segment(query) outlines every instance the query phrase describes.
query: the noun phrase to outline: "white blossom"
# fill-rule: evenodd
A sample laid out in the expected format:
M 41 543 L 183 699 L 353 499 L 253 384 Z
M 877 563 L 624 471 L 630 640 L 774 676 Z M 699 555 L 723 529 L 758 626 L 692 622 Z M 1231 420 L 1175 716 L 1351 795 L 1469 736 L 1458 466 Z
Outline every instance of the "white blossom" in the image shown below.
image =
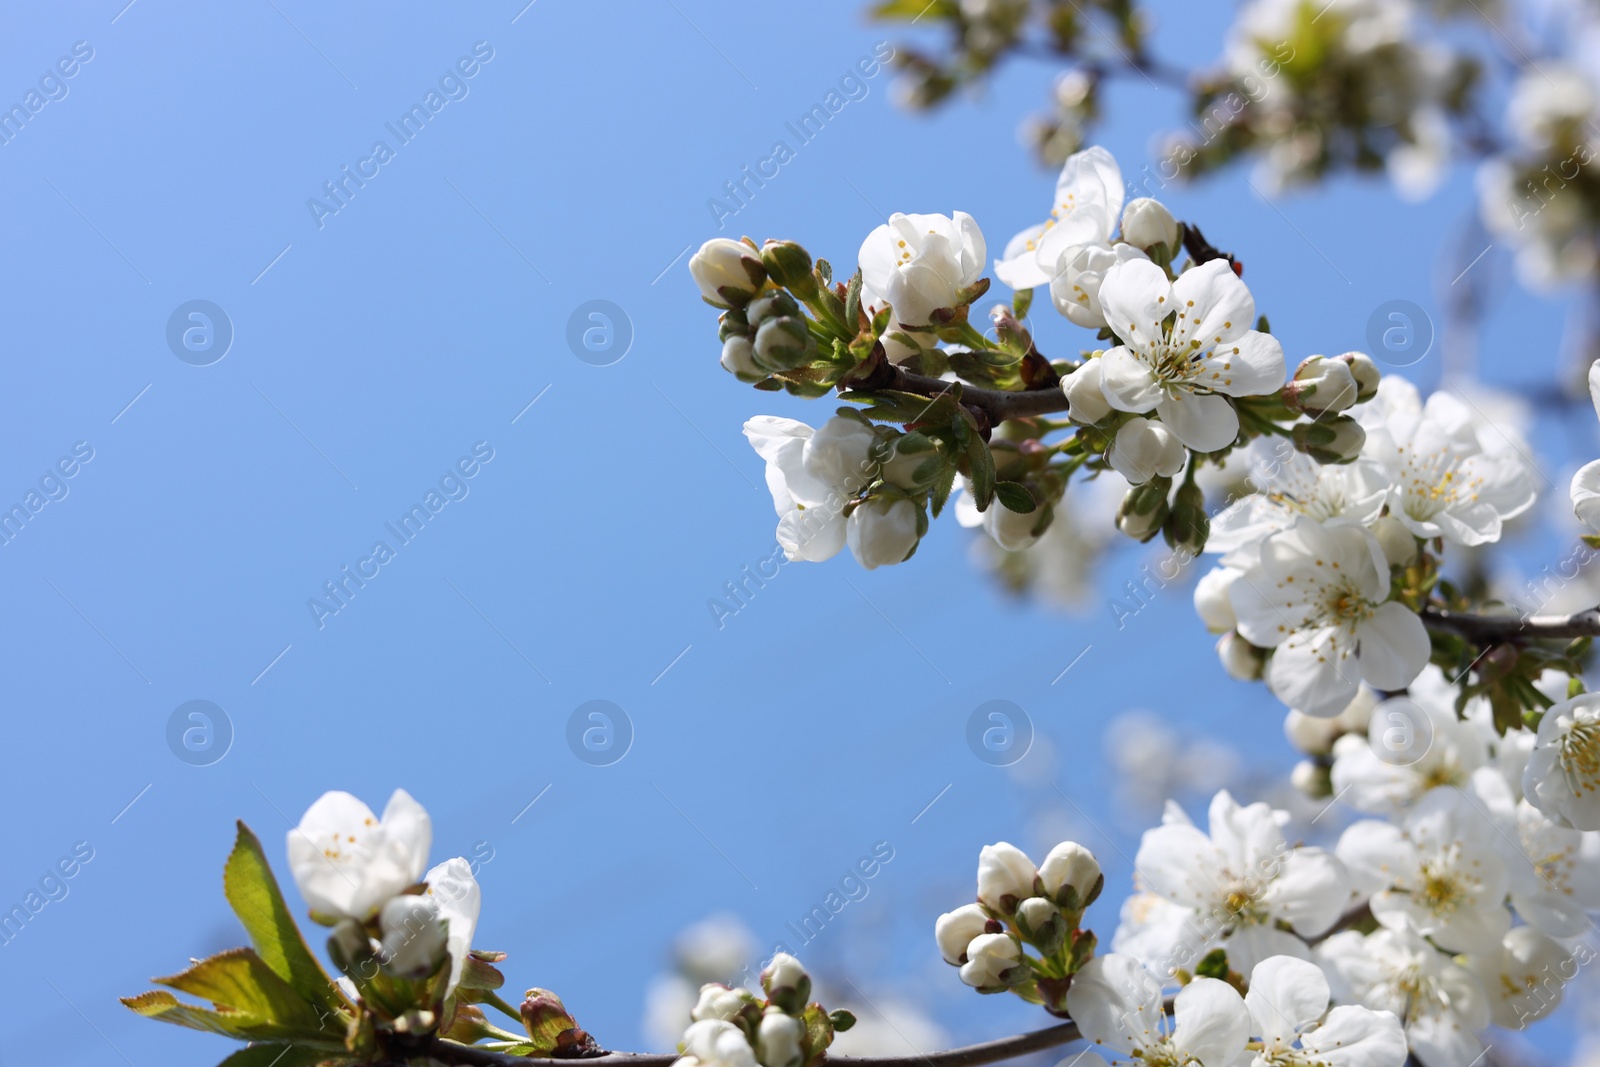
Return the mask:
M 1248 562 L 1255 547 L 1269 534 L 1288 528 L 1301 515 L 1320 522 L 1341 518 L 1365 525 L 1379 518 L 1391 487 L 1387 474 L 1379 464 L 1361 460 L 1345 465 L 1324 465 L 1293 449 L 1286 440 L 1259 438 L 1243 451 L 1250 470 L 1249 483 L 1253 491 L 1229 505 L 1213 518 L 1206 551 L 1231 555 L 1226 561 L 1240 566 Z
M 1271 955 L 1305 955 L 1303 937 L 1317 936 L 1333 925 L 1349 902 L 1349 883 L 1341 861 L 1320 848 L 1289 846 L 1274 811 L 1264 802 L 1241 807 L 1225 789 L 1214 796 L 1209 811 L 1209 835 L 1186 821 L 1171 820 L 1144 833 L 1134 864 L 1145 888 L 1191 910 L 1184 941 L 1165 970 L 1189 967 L 1213 947 L 1225 947 L 1232 967 L 1242 971 Z M 1287 924 L 1294 933 L 1279 928 L 1279 922 Z
M 762 1017 L 757 1029 L 756 1040 L 757 1059 L 762 1067 L 798 1067 L 803 1059 L 802 1041 L 806 1030 L 800 1019 L 786 1014 L 779 1008 L 769 1007 Z
M 422 879 L 431 842 L 431 821 L 426 811 L 404 790 L 394 791 L 380 820 L 361 800 L 343 791 L 326 792 L 305 812 L 298 826 L 286 835 L 290 870 L 311 912 L 324 917 L 363 920 L 373 917 L 386 902 Z
M 1432 646 L 1420 618 L 1402 604 L 1388 601 L 1390 589 L 1389 567 L 1374 536 L 1361 526 L 1341 519 L 1322 524 L 1302 516 L 1289 528 L 1267 536 L 1261 544 L 1258 556 L 1231 589 L 1240 633 L 1254 645 L 1275 649 L 1266 675 L 1271 689 L 1285 703 L 1311 715 L 1335 715 L 1356 695 L 1362 680 L 1381 690 L 1401 689 L 1413 681 L 1428 661 Z
M 892 214 L 888 222 L 874 229 L 861 246 L 858 259 L 863 276 L 863 303 L 887 302 L 893 309 L 893 328 L 929 326 L 935 310 L 955 307 L 964 302 L 961 293 L 981 280 L 986 263 L 985 241 L 971 215 L 958 211 L 952 217 L 938 214 Z
M 1591 533 L 1600 533 L 1600 459 L 1584 465 L 1574 474 L 1570 486 L 1570 495 L 1575 515 Z
M 706 983 L 701 988 L 698 999 L 690 1013 L 691 1021 L 720 1020 L 730 1021 L 740 1014 L 746 1005 L 752 1001 L 752 994 L 746 989 L 729 987 L 719 983 Z
M 1124 185 L 1120 169 L 1108 150 L 1094 145 L 1068 157 L 1057 181 L 1050 218 L 1017 234 L 1008 242 L 1001 259 L 994 263 L 995 277 L 1014 290 L 1030 289 L 1050 282 L 1063 252 L 1075 246 L 1108 244 L 1123 205 Z
M 1194 978 L 1177 993 L 1171 1020 L 1166 1018 L 1162 1001 L 1162 983 L 1134 957 L 1115 953 L 1094 958 L 1077 973 L 1067 993 L 1067 1009 L 1086 1039 L 1118 1055 L 1110 1061 L 1117 1065 L 1136 1061 L 1144 1067 L 1229 1067 L 1243 1055 L 1251 1026 L 1249 1013 L 1239 993 L 1226 983 L 1213 978 Z
M 902 497 L 896 498 L 873 495 L 853 510 L 846 523 L 845 534 L 846 540 L 858 563 L 867 570 L 904 561 L 916 547 L 920 537 L 921 513 L 917 505 Z
M 463 857 L 455 857 L 434 866 L 423 877 L 426 887 L 423 896 L 434 908 L 439 918 L 445 922 L 447 931 L 447 947 L 451 960 L 451 971 L 446 990 L 447 995 L 456 988 L 462 976 L 481 911 L 481 888 L 472 871 L 471 864 Z
M 707 241 L 690 257 L 688 268 L 704 299 L 719 307 L 742 306 L 764 285 L 765 275 L 758 252 L 742 242 L 727 238 L 714 238 Z
M 1413 681 L 1406 696 L 1390 699 L 1375 707 L 1365 733 L 1342 736 L 1333 746 L 1332 783 L 1342 800 L 1360 811 L 1378 814 L 1399 814 L 1435 786 L 1465 787 L 1489 758 L 1489 745 L 1483 733 L 1474 723 L 1458 718 L 1455 709 L 1456 690 L 1437 667 L 1429 665 Z
M 743 432 L 759 456 L 766 461 L 766 480 L 779 520 L 777 539 L 790 560 L 825 561 L 838 553 L 845 543 L 844 488 L 821 482 L 809 473 L 804 463 L 804 447 L 815 432 L 809 425 L 790 419 L 773 416 L 756 416 L 745 423 Z
M 1381 381 L 1376 398 L 1354 410 L 1368 437 L 1362 456 L 1383 465 L 1390 478 L 1389 512 L 1421 539 L 1442 538 L 1469 547 L 1499 540 L 1504 522 L 1526 511 L 1535 502 L 1537 477 L 1514 440 L 1479 416 L 1471 406 L 1450 393 L 1436 392 L 1421 404 L 1415 386 L 1394 375 Z
M 1508 888 L 1507 869 L 1496 849 L 1496 832 L 1487 816 L 1458 789 L 1443 787 L 1428 792 L 1406 816 L 1402 825 L 1374 820 L 1359 821 L 1346 828 L 1335 848 L 1358 892 L 1371 894 L 1369 905 L 1375 918 L 1388 928 L 1410 927 L 1448 951 L 1470 951 L 1498 943 L 1510 925 L 1510 914 L 1504 904 Z
M 1234 630 L 1237 622 L 1231 602 L 1231 587 L 1242 572 L 1230 567 L 1222 566 L 1211 569 L 1197 581 L 1193 596 L 1196 611 L 1210 632 L 1220 634 L 1228 633 Z
M 1035 882 L 1038 872 L 1027 855 L 1010 843 L 1002 841 L 982 848 L 980 853 L 977 882 L 977 900 L 997 913 L 1009 914 L 1021 900 L 1033 895 Z
M 989 990 L 1004 988 L 1017 968 L 1023 965 L 1021 946 L 1011 934 L 999 933 L 995 934 L 982 934 L 972 940 L 967 947 L 967 962 L 960 965 L 959 976 L 962 982 L 974 988 Z
M 981 904 L 968 904 L 941 915 L 935 922 L 935 937 L 942 956 L 947 963 L 958 966 L 966 961 L 968 945 L 977 937 L 986 932 L 987 924 L 991 921 Z
M 1485 993 L 1476 978 L 1434 947 L 1407 924 L 1396 928 L 1382 928 L 1366 936 L 1350 930 L 1333 935 L 1318 946 L 1315 954 L 1329 976 L 1336 999 L 1392 1013 L 1402 1020 L 1410 1050 L 1425 1067 L 1471 1067 L 1483 1050 L 1476 1033 L 1490 1023 Z
M 1092 425 L 1104 419 L 1112 411 L 1102 387 L 1102 361 L 1097 358 L 1091 358 L 1062 378 L 1061 387 L 1069 403 L 1068 415 L 1073 421 L 1083 425 Z
M 1132 485 L 1141 485 L 1156 477 L 1171 477 L 1183 470 L 1189 454 L 1173 432 L 1156 420 L 1134 417 L 1120 427 L 1107 454 L 1111 466 Z
M 1047 896 L 1058 901 L 1062 900 L 1065 891 L 1069 889 L 1080 908 L 1086 905 L 1089 897 L 1103 877 L 1101 868 L 1092 852 L 1079 843 L 1067 841 L 1053 847 L 1039 868 L 1039 879 Z
M 1464 965 L 1477 976 L 1486 993 L 1491 1021 L 1497 1026 L 1518 1030 L 1547 1016 L 1560 1005 L 1564 986 L 1578 972 L 1573 953 L 1551 938 L 1527 925 L 1508 931 L 1500 943 L 1484 951 L 1470 954 Z
M 1171 249 L 1176 248 L 1180 238 L 1179 226 L 1169 210 L 1157 200 L 1147 197 L 1140 197 L 1128 202 L 1121 216 L 1121 237 L 1124 242 L 1139 249 L 1147 249 L 1163 245 Z
M 1278 340 L 1251 328 L 1255 321 L 1255 300 L 1225 260 L 1214 260 L 1188 270 L 1170 284 L 1164 271 L 1152 263 L 1134 260 L 1114 266 L 1106 273 L 1099 297 L 1110 327 L 1124 343 L 1103 354 L 1102 386 L 1112 407 L 1137 414 L 1154 411 L 1185 445 L 1198 452 L 1212 452 L 1233 443 L 1240 424 L 1229 398 L 1275 393 L 1284 383 L 1285 365 Z M 1178 315 L 1169 329 L 1164 323 L 1175 311 Z
M 1245 1002 L 1262 1045 L 1252 1061 L 1255 1067 L 1401 1067 L 1409 1052 L 1401 1022 L 1393 1012 L 1356 1005 L 1341 1005 L 1329 1011 L 1330 985 L 1320 968 L 1314 963 L 1288 956 L 1273 956 L 1257 964 L 1251 971 Z
M 1101 300 L 1101 292 L 1106 274 L 1113 266 L 1130 261 L 1148 261 L 1148 256 L 1133 244 L 1119 243 L 1114 245 L 1090 244 L 1070 248 L 1061 254 L 1050 282 L 1050 297 L 1055 308 L 1071 322 L 1087 329 L 1100 330 L 1108 325 Z
M 1524 772 L 1523 793 L 1532 805 L 1547 815 L 1556 825 L 1585 830 L 1600 830 L 1600 693 L 1586 693 L 1544 710 L 1537 733 L 1537 740 Z

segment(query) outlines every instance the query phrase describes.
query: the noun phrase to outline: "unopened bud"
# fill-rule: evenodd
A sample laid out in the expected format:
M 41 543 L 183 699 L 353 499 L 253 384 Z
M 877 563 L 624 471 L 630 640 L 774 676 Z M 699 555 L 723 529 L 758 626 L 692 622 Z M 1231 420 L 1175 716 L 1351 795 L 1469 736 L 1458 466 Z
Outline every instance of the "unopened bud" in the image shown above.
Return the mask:
M 1053 954 L 1064 940 L 1068 931 L 1060 910 L 1053 902 L 1042 897 L 1032 897 L 1022 903 L 1019 907 L 1016 915 L 1018 926 L 1023 936 L 1047 956 Z
M 1284 387 L 1281 394 L 1285 404 L 1292 410 L 1311 414 L 1334 413 L 1346 410 L 1357 402 L 1358 388 L 1348 364 L 1341 360 L 1315 355 L 1303 361 L 1295 373 L 1293 380 Z
M 1216 647 L 1219 659 L 1229 676 L 1241 681 L 1255 681 L 1261 678 L 1265 668 L 1266 651 L 1252 645 L 1240 635 L 1236 632 L 1225 634 L 1220 638 Z
M 1357 388 L 1357 403 L 1364 403 L 1374 398 L 1378 391 L 1381 374 L 1375 362 L 1367 354 L 1351 351 L 1335 358 L 1345 363 L 1350 371 Z
M 1180 235 L 1178 224 L 1168 209 L 1157 200 L 1145 196 L 1129 201 L 1123 212 L 1121 223 L 1121 237 L 1124 242 L 1147 251 L 1158 248 L 1165 248 L 1170 256 L 1179 243 Z
M 735 336 L 727 339 L 724 344 L 720 361 L 722 367 L 734 375 L 742 381 L 753 382 L 765 379 L 767 374 L 755 361 L 752 342 L 747 337 Z
M 811 980 L 798 959 L 787 953 L 779 952 L 761 973 L 760 980 L 770 1002 L 792 1014 L 798 1014 L 803 1011 L 810 996 Z
M 579 1027 L 558 996 L 549 990 L 535 988 L 528 990 L 519 1011 L 533 1047 L 528 1054 L 536 1057 L 549 1056 L 572 1058 L 593 1055 L 601 1050 L 590 1035 Z
M 1198 555 L 1203 551 L 1210 532 L 1210 521 L 1204 506 L 1204 494 L 1200 487 L 1192 482 L 1185 482 L 1178 490 L 1170 513 L 1163 527 L 1163 535 L 1168 545 L 1178 552 L 1185 553 L 1191 558 Z
M 1188 451 L 1175 434 L 1160 422 L 1147 418 L 1133 418 L 1120 427 L 1106 456 L 1111 466 L 1132 485 L 1141 485 L 1156 477 L 1169 478 L 1181 471 L 1188 458 Z
M 1083 425 L 1093 425 L 1106 418 L 1111 410 L 1102 388 L 1102 365 L 1100 359 L 1092 357 L 1062 379 L 1061 388 L 1069 403 L 1068 417 L 1074 422 Z
M 1193 596 L 1195 608 L 1202 621 L 1210 632 L 1220 634 L 1234 630 L 1238 624 L 1231 600 L 1231 588 L 1242 572 L 1228 567 L 1217 567 L 1201 577 L 1196 585 Z
M 1014 346 L 1024 350 L 1031 348 L 1033 342 L 1031 335 L 1017 319 L 1010 305 L 999 303 L 990 310 L 990 319 L 996 329 L 996 335 L 1001 343 Z
M 770 372 L 777 372 L 791 370 L 809 363 L 815 353 L 815 345 L 805 321 L 795 317 L 783 317 L 764 320 L 757 333 L 753 347 L 754 360 L 759 367 Z
M 1352 462 L 1359 457 L 1366 440 L 1365 430 L 1354 419 L 1340 415 L 1312 422 L 1296 423 L 1292 429 L 1292 440 L 1296 450 L 1308 455 L 1320 464 L 1342 464 Z
M 1416 535 L 1395 517 L 1386 515 L 1379 518 L 1372 523 L 1369 528 L 1378 541 L 1386 559 L 1390 566 L 1408 567 L 1417 558 L 1418 550 Z
M 766 278 L 766 272 L 753 246 L 727 238 L 715 238 L 708 241 L 690 258 L 688 267 L 705 301 L 719 307 L 742 307 L 763 288 Z
M 752 301 L 743 311 L 751 329 L 758 328 L 765 320 L 784 317 L 796 317 L 800 315 L 799 306 L 790 294 L 780 291 L 770 291 L 765 295 Z
M 817 283 L 812 273 L 813 265 L 809 253 L 796 242 L 768 240 L 761 252 L 761 260 L 770 279 L 777 284 L 789 289 L 803 300 L 813 300 L 817 293 Z
M 761 1067 L 799 1067 L 804 1059 L 802 1043 L 805 1033 L 805 1025 L 800 1019 L 785 1013 L 774 1004 L 764 1013 L 757 1028 L 755 1046 L 756 1058 Z
M 1313 799 L 1325 799 L 1333 794 L 1330 768 L 1313 760 L 1302 760 L 1291 771 L 1291 784 L 1305 795 Z
M 1142 485 L 1133 487 L 1126 495 L 1119 509 L 1116 522 L 1119 530 L 1129 537 L 1142 542 L 1150 540 L 1160 531 L 1169 514 L 1168 495 L 1170 488 L 1170 478 L 1156 478 Z
M 1070 841 L 1060 843 L 1051 850 L 1039 868 L 1039 875 L 1043 889 L 1049 898 L 1069 912 L 1081 912 L 1097 898 L 1103 888 L 1104 877 L 1099 864 L 1091 851 L 1079 844 Z

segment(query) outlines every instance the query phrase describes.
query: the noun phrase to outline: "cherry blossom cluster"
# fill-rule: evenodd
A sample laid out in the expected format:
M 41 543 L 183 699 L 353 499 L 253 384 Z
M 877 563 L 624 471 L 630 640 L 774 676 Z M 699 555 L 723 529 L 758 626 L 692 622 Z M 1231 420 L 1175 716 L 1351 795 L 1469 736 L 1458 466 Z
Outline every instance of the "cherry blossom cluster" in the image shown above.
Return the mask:
M 842 1033 L 855 1024 L 854 1016 L 844 1010 L 826 1014 L 819 1004 L 809 1003 L 812 981 L 796 957 L 780 951 L 760 974 L 760 984 L 766 995 L 764 1000 L 745 988 L 709 982 L 702 987 L 680 1046 L 680 1055 L 673 1067 L 799 1067 L 820 1062 L 836 1031 Z
M 703 299 L 721 309 L 722 366 L 756 388 L 813 398 L 833 392 L 854 403 L 818 427 L 770 415 L 748 421 L 744 432 L 763 459 L 779 523 L 778 538 L 792 560 L 825 561 L 847 545 L 865 568 L 905 561 L 954 493 L 961 523 L 982 527 L 1002 551 L 1023 551 L 1046 534 L 1075 474 L 1126 485 L 1116 526 L 1141 542 L 1162 534 L 1169 544 L 1200 552 L 1210 524 L 1197 474 L 1262 435 L 1280 436 L 1317 464 L 1353 461 L 1364 442 L 1361 427 L 1341 412 L 1376 392 L 1376 365 L 1360 354 L 1305 360 L 1287 386 L 1283 349 L 1267 330 L 1236 263 L 1150 197 L 1126 200 L 1122 172 L 1109 153 L 1097 146 L 1071 156 L 1062 170 L 1047 217 L 1012 237 L 992 268 L 1017 298 L 992 310 L 993 340 L 970 323 L 970 308 L 987 291 L 985 239 L 971 215 L 894 215 L 866 237 L 848 283 L 794 242 L 709 240 L 688 263 Z M 1047 361 L 1021 322 L 1039 288 L 1067 321 L 1095 334 L 1079 360 Z
M 984 847 L 979 858 L 976 901 L 939 916 L 935 926 L 936 940 L 945 962 L 958 967 L 961 981 L 985 994 L 1010 991 L 1057 1014 L 1064 1014 L 1066 993 L 1073 975 L 1092 957 L 1097 942 L 1092 932 L 1081 928 L 1084 911 L 1100 896 L 1105 877 L 1091 852 L 1075 842 L 1064 842 L 1053 848 L 1037 869 L 1025 853 L 1007 842 Z

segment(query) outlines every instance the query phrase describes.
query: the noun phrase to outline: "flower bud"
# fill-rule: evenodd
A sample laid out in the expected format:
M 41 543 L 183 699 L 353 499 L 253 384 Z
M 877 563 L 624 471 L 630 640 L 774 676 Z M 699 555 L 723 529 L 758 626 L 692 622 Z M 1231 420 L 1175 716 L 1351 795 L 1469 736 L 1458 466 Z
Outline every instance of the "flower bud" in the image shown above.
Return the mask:
M 779 952 L 761 973 L 760 980 L 770 1002 L 788 1012 L 796 1014 L 803 1011 L 811 993 L 811 980 L 799 960 L 788 953 Z
M 1019 906 L 1017 914 L 1017 925 L 1024 937 L 1046 955 L 1052 954 L 1061 944 L 1069 931 L 1058 907 L 1045 897 L 1034 897 L 1026 900 Z
M 723 368 L 733 374 L 741 381 L 752 382 L 763 380 L 768 374 L 758 366 L 755 360 L 752 342 L 745 336 L 731 336 L 724 343 L 720 362 Z
M 1217 644 L 1216 649 L 1224 670 L 1234 679 L 1242 681 L 1255 681 L 1261 678 L 1265 668 L 1266 651 L 1252 645 L 1235 631 L 1222 635 Z
M 937 448 L 912 451 L 902 448 L 900 436 L 893 436 L 889 442 L 889 452 L 879 468 L 880 475 L 887 482 L 903 489 L 914 490 L 926 484 L 918 481 L 917 472 L 928 460 L 936 458 L 938 454 Z
M 781 291 L 771 291 L 752 301 L 742 312 L 752 329 L 757 328 L 767 319 L 787 317 L 800 317 L 799 306 L 789 294 Z
M 1154 198 L 1142 197 L 1129 201 L 1124 210 L 1121 221 L 1121 240 L 1135 247 L 1149 251 L 1160 246 L 1165 248 L 1169 257 L 1179 244 L 1180 238 L 1179 226 L 1167 208 Z
M 1325 799 L 1333 794 L 1330 768 L 1313 760 L 1306 759 L 1296 764 L 1291 773 L 1290 781 L 1295 788 L 1311 799 Z
M 1376 397 L 1381 376 L 1379 369 L 1370 356 L 1359 352 L 1349 352 L 1335 358 L 1346 363 L 1357 388 L 1357 403 L 1364 403 Z
M 1081 912 L 1095 900 L 1103 887 L 1104 879 L 1100 866 L 1090 850 L 1074 842 L 1063 842 L 1052 849 L 1039 868 L 1039 875 L 1045 894 L 1058 905 L 1069 912 Z
M 1163 526 L 1164 537 L 1169 546 L 1190 560 L 1202 552 L 1209 537 L 1210 521 L 1204 506 L 1204 491 L 1194 482 L 1185 482 L 1176 493 L 1170 514 Z
M 1156 478 L 1143 485 L 1134 487 L 1126 494 L 1117 514 L 1116 522 L 1119 530 L 1129 537 L 1142 542 L 1150 540 L 1160 531 L 1170 512 L 1168 497 L 1171 487 L 1169 478 Z
M 1285 404 L 1292 410 L 1315 415 L 1343 411 L 1357 403 L 1357 386 L 1348 364 L 1341 360 L 1315 355 L 1308 358 L 1297 368 L 1293 380 L 1283 387 L 1281 395 Z
M 815 355 L 815 345 L 805 321 L 794 317 L 769 318 L 758 328 L 753 349 L 754 358 L 759 367 L 774 372 L 791 370 L 809 363 Z
M 519 1011 L 525 1028 L 535 1048 L 534 1055 L 549 1055 L 572 1040 L 573 1034 L 587 1036 L 580 1030 L 558 995 L 550 990 L 536 988 L 527 990 Z
M 1012 915 L 1021 901 L 1033 895 L 1035 881 L 1038 873 L 1029 857 L 1019 849 L 1005 841 L 992 845 L 984 846 L 980 852 L 977 885 L 977 900 L 993 911 L 1003 915 Z
M 447 934 L 436 905 L 426 896 L 402 895 L 391 898 L 379 911 L 383 967 L 389 974 L 412 980 L 419 980 L 432 974 L 447 954 Z
M 1331 753 L 1334 741 L 1346 731 L 1335 717 L 1324 718 L 1312 716 L 1292 708 L 1285 717 L 1283 729 L 1285 737 L 1297 749 L 1308 756 L 1325 756 Z
M 1132 485 L 1141 485 L 1155 477 L 1170 477 L 1181 471 L 1188 457 L 1188 451 L 1173 433 L 1158 421 L 1147 418 L 1133 418 L 1121 426 L 1107 454 L 1110 465 Z
M 755 1067 L 755 1057 L 744 1031 L 732 1023 L 716 1020 L 692 1022 L 685 1032 L 681 1044 L 682 1055 L 676 1063 L 691 1067 Z
M 1292 439 L 1295 449 L 1310 456 L 1320 464 L 1342 464 L 1352 462 L 1359 457 L 1366 440 L 1365 430 L 1354 419 L 1340 415 L 1318 421 L 1296 423 L 1292 429 Z
M 1091 358 L 1062 379 L 1061 388 L 1069 403 L 1068 417 L 1074 422 L 1083 425 L 1093 425 L 1106 418 L 1112 411 L 1101 386 L 1102 364 L 1098 358 Z
M 719 340 L 726 342 L 731 337 L 735 336 L 750 337 L 754 332 L 745 310 L 741 309 L 730 309 L 722 314 L 719 318 Z
M 859 564 L 867 570 L 903 562 L 916 548 L 926 521 L 920 508 L 906 498 L 874 495 L 862 503 L 851 512 L 846 524 L 846 541 Z
M 980 904 L 972 903 L 943 914 L 935 922 L 935 935 L 941 954 L 947 963 L 958 966 L 967 961 L 967 946 L 973 939 L 985 932 L 990 919 Z
M 1236 628 L 1237 622 L 1231 600 L 1230 590 L 1242 572 L 1228 567 L 1217 567 L 1202 576 L 1196 584 L 1193 596 L 1197 613 L 1210 632 L 1220 634 L 1231 632 Z
M 767 274 L 755 250 L 749 245 L 727 238 L 714 238 L 704 243 L 690 259 L 688 266 L 704 300 L 718 307 L 743 307 L 763 287 Z
M 968 962 L 960 967 L 960 978 L 964 983 L 985 992 L 997 992 L 1006 988 L 1012 980 L 1026 974 L 1027 969 L 1023 963 L 1021 947 L 1010 934 L 983 934 L 973 940 L 968 949 Z
M 756 1058 L 761 1067 L 799 1067 L 803 1061 L 802 1042 L 806 1029 L 800 1019 L 784 1013 L 780 1008 L 772 1006 L 763 1014 L 756 1033 Z
M 1377 539 L 1386 559 L 1390 566 L 1408 567 L 1415 560 L 1418 553 L 1417 540 L 1413 532 L 1397 519 L 1386 515 L 1376 520 L 1368 527 Z
M 700 1021 L 708 1019 L 733 1020 L 742 1012 L 747 1005 L 753 1003 L 753 996 L 748 990 L 741 988 L 730 988 L 719 983 L 707 983 L 701 987 L 698 1000 L 691 1012 L 691 1021 Z
M 818 287 L 812 272 L 813 266 L 811 257 L 805 249 L 795 242 L 768 240 L 761 251 L 761 260 L 770 279 L 777 284 L 789 289 L 805 300 L 814 299 Z

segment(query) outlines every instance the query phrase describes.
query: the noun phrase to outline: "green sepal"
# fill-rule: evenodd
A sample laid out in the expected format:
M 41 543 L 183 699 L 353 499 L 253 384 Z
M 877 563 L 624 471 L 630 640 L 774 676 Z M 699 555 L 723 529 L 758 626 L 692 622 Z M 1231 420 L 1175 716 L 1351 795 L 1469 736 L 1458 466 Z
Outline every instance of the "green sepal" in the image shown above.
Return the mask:
M 1012 305 L 1013 314 L 1019 321 L 1025 319 L 1030 309 L 1034 298 L 1035 289 L 1029 288 L 1016 291 L 1013 296 Z

